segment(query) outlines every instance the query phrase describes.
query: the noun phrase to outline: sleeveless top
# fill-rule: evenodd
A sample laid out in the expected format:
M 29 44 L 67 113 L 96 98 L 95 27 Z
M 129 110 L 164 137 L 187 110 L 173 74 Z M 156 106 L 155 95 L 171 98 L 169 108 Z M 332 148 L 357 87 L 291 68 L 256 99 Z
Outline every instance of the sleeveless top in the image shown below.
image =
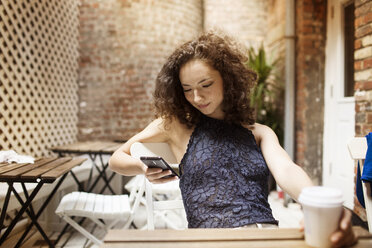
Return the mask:
M 260 149 L 257 145 L 254 137 L 251 131 L 239 125 L 229 124 L 224 121 L 204 116 L 196 126 L 190 138 L 186 152 L 180 163 L 181 176 L 180 181 L 180 187 L 188 221 L 189 228 L 228 228 L 239 227 L 255 223 L 266 223 L 279 224 L 273 217 L 272 211 L 268 202 L 268 181 L 269 171 Z

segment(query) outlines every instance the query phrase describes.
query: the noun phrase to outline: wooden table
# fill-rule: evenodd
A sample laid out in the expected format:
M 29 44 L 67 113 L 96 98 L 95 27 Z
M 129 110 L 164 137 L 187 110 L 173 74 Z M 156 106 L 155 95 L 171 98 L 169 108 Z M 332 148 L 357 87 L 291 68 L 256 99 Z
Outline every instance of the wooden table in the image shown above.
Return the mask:
M 63 158 L 41 158 L 36 160 L 34 164 L 22 163 L 24 164 L 10 163 L 0 163 L 0 182 L 6 182 L 8 185 L 7 193 L 1 210 L 0 221 L 0 231 L 3 227 L 6 213 L 11 193 L 14 195 L 22 207 L 21 208 L 4 233 L 0 237 L 0 246 L 8 236 L 23 213 L 27 213 L 31 220 L 31 224 L 27 228 L 18 242 L 15 247 L 19 247 L 34 224 L 38 230 L 50 247 L 54 246 L 42 228 L 37 221 L 41 214 L 48 204 L 72 168 L 82 163 L 87 159 L 73 159 L 70 157 Z M 57 179 L 59 180 L 55 185 L 51 192 L 38 211 L 36 213 L 32 205 L 32 201 L 45 183 L 50 184 L 56 181 Z M 15 183 L 21 183 L 22 185 L 25 201 L 22 198 L 12 185 Z M 38 183 L 30 195 L 26 188 L 25 183 Z
M 104 239 L 104 244 L 100 247 L 105 248 L 116 248 L 120 247 L 133 248 L 197 248 L 201 247 L 206 248 L 245 248 L 250 247 L 259 248 L 300 248 L 304 247 L 308 248 L 304 240 L 304 234 L 297 229 L 278 228 L 276 229 L 193 229 L 179 230 L 161 229 L 149 231 L 147 230 L 137 230 L 133 229 L 125 230 L 110 230 Z M 359 227 L 353 227 L 358 237 L 358 243 L 352 247 L 372 247 L 372 236 L 365 230 Z
M 60 157 L 67 155 L 78 155 L 87 154 L 92 162 L 94 166 L 91 171 L 90 176 L 88 180 L 88 186 L 84 189 L 80 189 L 87 192 L 91 192 L 95 187 L 100 179 L 104 180 L 105 184 L 103 188 L 98 192 L 101 193 L 107 188 L 108 188 L 112 194 L 116 194 L 112 188 L 111 189 L 110 183 L 116 173 L 112 172 L 109 177 L 107 172 L 108 164 L 103 161 L 103 155 L 110 155 L 119 148 L 123 144 L 117 142 L 95 141 L 88 141 L 86 142 L 78 142 L 61 146 L 51 148 L 52 151 L 58 153 Z M 95 167 L 99 174 L 93 183 L 91 185 L 91 178 L 93 171 Z

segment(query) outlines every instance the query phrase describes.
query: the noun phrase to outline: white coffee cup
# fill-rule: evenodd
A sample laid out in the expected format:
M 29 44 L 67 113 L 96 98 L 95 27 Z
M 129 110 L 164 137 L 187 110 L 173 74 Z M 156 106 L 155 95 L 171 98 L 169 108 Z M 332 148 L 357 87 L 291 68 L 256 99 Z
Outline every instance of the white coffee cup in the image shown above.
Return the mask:
M 305 234 L 305 241 L 309 246 L 318 247 L 331 247 L 330 235 L 337 230 L 342 211 L 343 197 L 342 191 L 338 189 L 320 186 L 305 187 L 301 193 L 298 200 L 301 205 L 302 205 L 304 214 Z

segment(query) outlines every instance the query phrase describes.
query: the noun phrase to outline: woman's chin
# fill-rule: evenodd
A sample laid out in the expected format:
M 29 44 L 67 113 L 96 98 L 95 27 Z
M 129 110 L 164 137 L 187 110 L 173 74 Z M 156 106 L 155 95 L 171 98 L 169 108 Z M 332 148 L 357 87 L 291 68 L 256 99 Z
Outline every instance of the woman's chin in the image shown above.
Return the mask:
M 204 114 L 207 116 L 211 118 L 216 119 L 223 120 L 224 119 L 224 115 L 222 114 L 210 113 L 208 114 Z

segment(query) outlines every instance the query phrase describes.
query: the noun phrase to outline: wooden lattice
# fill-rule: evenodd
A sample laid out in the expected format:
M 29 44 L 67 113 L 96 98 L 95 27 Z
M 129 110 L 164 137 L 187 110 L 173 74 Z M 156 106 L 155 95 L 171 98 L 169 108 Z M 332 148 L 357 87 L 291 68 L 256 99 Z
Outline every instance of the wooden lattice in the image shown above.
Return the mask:
M 79 0 L 1 0 L 0 5 L 0 95 L 0 150 L 7 150 L 12 149 L 19 153 L 37 156 L 43 156 L 51 154 L 49 147 L 73 142 L 76 138 L 77 132 L 78 91 L 77 78 L 78 60 L 78 48 Z

